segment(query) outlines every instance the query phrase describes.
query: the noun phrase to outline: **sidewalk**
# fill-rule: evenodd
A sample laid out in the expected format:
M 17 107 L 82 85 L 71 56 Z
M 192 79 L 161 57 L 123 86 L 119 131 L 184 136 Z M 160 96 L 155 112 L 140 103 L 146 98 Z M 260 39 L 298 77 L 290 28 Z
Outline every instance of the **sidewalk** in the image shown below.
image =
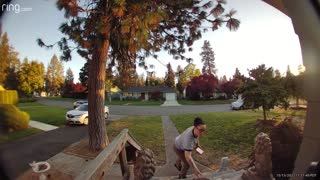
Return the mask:
M 43 123 L 36 121 L 30 120 L 29 122 L 29 126 L 31 126 L 31 127 L 39 129 L 43 131 L 50 131 L 58 128 L 59 127 Z

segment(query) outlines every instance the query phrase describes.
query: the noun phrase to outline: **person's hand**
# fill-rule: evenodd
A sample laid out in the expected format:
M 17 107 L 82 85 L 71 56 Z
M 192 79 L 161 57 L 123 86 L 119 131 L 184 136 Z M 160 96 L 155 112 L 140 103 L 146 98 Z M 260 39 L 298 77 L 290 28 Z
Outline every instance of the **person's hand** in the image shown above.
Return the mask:
M 196 178 L 201 178 L 202 177 L 202 173 L 197 169 L 194 170 L 194 176 L 195 174 Z

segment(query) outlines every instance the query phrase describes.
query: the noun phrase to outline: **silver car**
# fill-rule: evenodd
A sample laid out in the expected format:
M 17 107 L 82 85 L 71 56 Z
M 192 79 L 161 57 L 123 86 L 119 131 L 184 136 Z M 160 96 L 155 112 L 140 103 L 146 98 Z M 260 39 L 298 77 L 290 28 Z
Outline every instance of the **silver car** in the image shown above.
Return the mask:
M 69 124 L 82 124 L 87 125 L 88 123 L 88 103 L 84 103 L 86 104 L 82 104 L 75 109 L 67 112 L 66 115 L 66 123 Z M 107 120 L 109 116 L 109 109 L 106 105 L 104 109 L 105 115 L 105 120 Z
M 74 109 L 83 104 L 88 103 L 88 101 L 86 100 L 79 100 L 73 103 L 73 107 Z

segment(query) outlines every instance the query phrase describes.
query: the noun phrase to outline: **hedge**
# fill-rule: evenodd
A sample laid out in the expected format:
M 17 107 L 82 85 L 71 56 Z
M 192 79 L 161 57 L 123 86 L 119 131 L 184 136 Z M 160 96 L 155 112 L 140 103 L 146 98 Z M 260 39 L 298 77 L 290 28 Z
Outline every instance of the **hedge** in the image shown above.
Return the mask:
M 11 104 L 0 104 L 0 126 L 6 130 L 20 130 L 28 128 L 30 116 L 25 112 L 21 111 L 15 106 Z
M 19 98 L 18 100 L 18 95 L 17 91 L 13 90 L 3 90 L 5 91 L 0 91 L 0 104 L 10 104 L 17 105 Z

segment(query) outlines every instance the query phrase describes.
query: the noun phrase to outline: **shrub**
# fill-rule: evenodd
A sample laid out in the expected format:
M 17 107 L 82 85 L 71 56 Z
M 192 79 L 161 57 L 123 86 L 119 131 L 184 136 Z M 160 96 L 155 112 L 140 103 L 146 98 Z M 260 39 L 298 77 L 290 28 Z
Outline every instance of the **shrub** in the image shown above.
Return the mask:
M 129 97 L 124 97 L 123 100 L 130 101 L 139 101 L 139 98 L 134 96 L 127 96 Z
M 10 104 L 17 105 L 18 101 L 18 95 L 17 91 L 13 90 L 3 90 L 5 91 L 0 91 L 0 104 Z
M 6 130 L 20 130 L 28 128 L 29 120 L 29 115 L 25 112 L 21 111 L 16 107 L 14 105 L 8 104 L 0 104 L 0 127 Z
M 162 94 L 160 91 L 154 91 L 150 93 L 150 95 L 149 99 L 152 100 L 158 101 L 163 99 Z
M 112 100 L 120 100 L 120 93 L 113 93 L 111 96 Z
M 219 100 L 226 100 L 228 98 L 226 96 L 222 95 L 221 95 L 216 98 L 214 99 Z

